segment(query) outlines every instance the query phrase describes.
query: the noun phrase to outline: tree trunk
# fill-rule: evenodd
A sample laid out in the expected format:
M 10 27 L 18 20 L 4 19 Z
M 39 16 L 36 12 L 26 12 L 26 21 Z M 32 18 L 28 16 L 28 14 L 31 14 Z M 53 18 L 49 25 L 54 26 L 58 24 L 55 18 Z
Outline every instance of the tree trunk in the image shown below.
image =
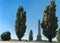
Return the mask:
M 21 39 L 18 40 L 21 41 Z
M 49 42 L 52 42 L 52 38 L 49 38 Z

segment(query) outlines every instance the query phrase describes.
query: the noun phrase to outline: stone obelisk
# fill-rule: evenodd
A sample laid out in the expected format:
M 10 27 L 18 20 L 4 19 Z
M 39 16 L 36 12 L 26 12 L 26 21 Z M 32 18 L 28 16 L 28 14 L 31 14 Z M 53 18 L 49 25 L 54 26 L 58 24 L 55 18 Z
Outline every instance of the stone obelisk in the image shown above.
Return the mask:
M 38 30 L 37 41 L 41 41 L 41 33 L 40 24 L 40 20 L 38 20 Z

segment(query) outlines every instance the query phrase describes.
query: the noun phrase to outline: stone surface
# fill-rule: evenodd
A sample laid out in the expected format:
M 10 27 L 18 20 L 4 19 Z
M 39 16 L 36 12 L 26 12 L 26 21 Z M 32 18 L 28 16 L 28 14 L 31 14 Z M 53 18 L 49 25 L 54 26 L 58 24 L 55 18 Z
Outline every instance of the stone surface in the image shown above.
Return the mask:
M 37 41 L 41 41 L 41 35 L 40 24 L 40 20 L 38 20 L 38 30 Z

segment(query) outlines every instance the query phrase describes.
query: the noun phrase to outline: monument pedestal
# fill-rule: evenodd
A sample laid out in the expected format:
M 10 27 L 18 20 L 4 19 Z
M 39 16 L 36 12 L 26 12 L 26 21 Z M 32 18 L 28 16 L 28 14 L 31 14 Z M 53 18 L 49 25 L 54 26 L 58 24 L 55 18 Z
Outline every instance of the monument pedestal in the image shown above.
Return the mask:
M 41 41 L 41 36 L 39 35 L 37 35 L 37 41 Z

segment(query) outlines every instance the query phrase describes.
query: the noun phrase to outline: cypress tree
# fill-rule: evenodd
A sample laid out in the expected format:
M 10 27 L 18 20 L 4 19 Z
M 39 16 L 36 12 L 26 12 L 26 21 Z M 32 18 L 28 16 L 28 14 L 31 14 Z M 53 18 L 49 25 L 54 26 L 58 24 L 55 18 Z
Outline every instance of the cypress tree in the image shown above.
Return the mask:
M 15 28 L 16 34 L 19 40 L 21 40 L 22 36 L 23 37 L 26 30 L 26 13 L 23 8 L 24 7 L 20 6 L 19 7 L 17 11 L 16 15 Z
M 29 35 L 29 41 L 32 41 L 33 39 L 33 32 L 34 31 L 30 30 Z
M 56 35 L 56 31 L 57 33 L 56 29 L 58 28 L 58 23 L 57 25 L 58 19 L 57 21 L 56 12 L 55 14 L 56 10 L 55 6 L 56 8 L 55 1 L 56 0 L 51 0 L 51 2 L 46 8 L 44 11 L 42 23 L 41 24 L 43 31 L 44 36 L 46 36 L 49 40 L 49 42 L 52 42 L 52 40 Z

